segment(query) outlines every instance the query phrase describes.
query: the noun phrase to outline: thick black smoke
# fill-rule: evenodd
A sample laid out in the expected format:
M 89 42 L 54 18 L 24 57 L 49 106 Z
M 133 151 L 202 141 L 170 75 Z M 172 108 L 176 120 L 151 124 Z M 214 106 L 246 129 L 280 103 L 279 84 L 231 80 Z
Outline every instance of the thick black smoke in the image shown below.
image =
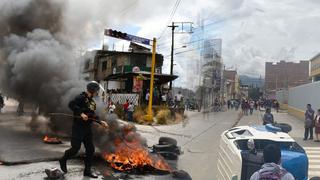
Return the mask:
M 79 71 L 74 53 L 72 47 L 65 41 L 58 36 L 62 33 L 62 21 L 64 4 L 59 1 L 25 0 L 20 2 L 12 1 L 7 1 L 1 4 L 1 19 L 0 24 L 2 28 L 0 29 L 1 59 L 1 87 L 6 94 L 21 101 L 28 102 L 38 105 L 43 112 L 52 112 L 64 109 L 67 101 L 74 92 L 80 91 Z
M 5 0 L 0 4 L 0 13 L 1 17 L 0 26 L 2 27 L 0 30 L 0 36 L 3 37 L 8 35 L 13 34 L 24 36 L 35 29 L 45 29 L 52 33 L 56 33 L 61 31 L 63 23 L 63 12 L 64 4 L 60 1 L 54 0 L 50 1 L 38 0 L 21 0 L 17 1 Z
M 70 99 L 83 90 L 85 83 L 79 79 L 79 59 L 75 57 L 75 52 L 70 42 L 64 39 L 63 22 L 64 2 L 59 0 L 46 1 L 42 0 L 25 0 L 17 1 L 5 0 L 0 3 L 0 88 L 5 94 L 22 102 L 29 103 L 39 107 L 40 112 L 46 114 L 53 112 L 68 112 L 67 104 Z M 66 125 L 60 121 L 64 118 L 53 118 L 52 124 L 59 130 L 59 124 Z

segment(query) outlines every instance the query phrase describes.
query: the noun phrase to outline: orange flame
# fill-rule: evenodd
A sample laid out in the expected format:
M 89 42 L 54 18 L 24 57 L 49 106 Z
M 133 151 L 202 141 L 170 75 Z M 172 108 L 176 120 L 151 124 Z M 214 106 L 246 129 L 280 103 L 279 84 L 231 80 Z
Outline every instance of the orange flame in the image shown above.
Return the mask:
M 44 142 L 51 143 L 58 143 L 62 141 L 58 138 L 56 137 L 50 137 L 46 135 L 43 139 Z
M 171 168 L 170 167 L 164 159 L 158 155 L 154 155 L 149 152 L 147 148 L 142 145 L 139 139 L 135 136 L 133 136 L 133 140 L 132 138 L 129 143 L 127 140 L 115 139 L 114 144 L 116 148 L 115 152 L 111 153 L 105 153 L 104 158 L 114 169 L 121 171 L 128 171 L 136 169 L 138 169 L 149 166 L 158 170 L 169 172 L 171 172 Z

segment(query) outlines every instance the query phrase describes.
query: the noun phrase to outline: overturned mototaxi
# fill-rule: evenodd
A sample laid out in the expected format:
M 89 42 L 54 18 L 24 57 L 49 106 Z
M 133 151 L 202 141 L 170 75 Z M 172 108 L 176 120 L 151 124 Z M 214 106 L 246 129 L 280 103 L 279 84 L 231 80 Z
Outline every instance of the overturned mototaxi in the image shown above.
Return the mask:
M 263 163 L 263 148 L 269 144 L 274 143 L 281 148 L 281 165 L 294 176 L 296 180 L 308 180 L 308 158 L 303 148 L 298 144 L 286 133 L 281 130 L 282 129 L 269 124 L 266 125 L 246 126 L 235 127 L 222 133 L 219 148 L 217 180 L 245 180 L 249 179 L 253 173 L 260 169 Z

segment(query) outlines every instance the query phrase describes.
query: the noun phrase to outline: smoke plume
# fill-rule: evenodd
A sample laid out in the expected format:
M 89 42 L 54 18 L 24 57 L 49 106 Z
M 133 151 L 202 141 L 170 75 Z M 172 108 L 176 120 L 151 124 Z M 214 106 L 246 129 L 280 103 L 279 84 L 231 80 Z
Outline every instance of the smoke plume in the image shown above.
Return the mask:
M 1 27 L 5 27 L 0 29 L 1 59 L 1 86 L 6 94 L 19 100 L 33 103 L 39 105 L 46 112 L 60 110 L 63 103 L 68 98 L 64 97 L 73 94 L 71 91 L 75 91 L 75 86 L 77 88 L 79 71 L 76 65 L 76 58 L 70 45 L 58 36 L 62 33 L 63 2 L 57 1 L 25 0 L 20 2 L 6 1 L 1 5 Z
M 36 0 L 10 1 L 6 1 L 0 3 L 0 39 L 0 89 L 7 95 L 21 102 L 29 103 L 39 108 L 40 113 L 46 114 L 52 112 L 62 111 L 63 112 L 68 111 L 67 105 L 69 100 L 78 93 L 83 90 L 85 83 L 80 80 L 79 75 L 79 58 L 76 57 L 72 44 L 63 32 L 64 2 L 59 0 L 50 1 Z M 54 124 L 61 124 L 57 122 L 51 122 Z

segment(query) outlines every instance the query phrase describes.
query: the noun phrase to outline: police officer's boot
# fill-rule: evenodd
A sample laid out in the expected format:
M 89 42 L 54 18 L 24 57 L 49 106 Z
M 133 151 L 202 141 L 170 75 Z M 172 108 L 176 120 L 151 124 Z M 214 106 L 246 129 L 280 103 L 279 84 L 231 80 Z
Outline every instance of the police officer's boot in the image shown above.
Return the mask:
M 59 160 L 61 170 L 65 173 L 67 173 L 67 159 L 64 157 Z
M 85 162 L 85 166 L 84 173 L 83 175 L 87 177 L 94 178 L 98 178 L 98 175 L 97 175 L 91 171 L 91 163 L 87 162 Z

